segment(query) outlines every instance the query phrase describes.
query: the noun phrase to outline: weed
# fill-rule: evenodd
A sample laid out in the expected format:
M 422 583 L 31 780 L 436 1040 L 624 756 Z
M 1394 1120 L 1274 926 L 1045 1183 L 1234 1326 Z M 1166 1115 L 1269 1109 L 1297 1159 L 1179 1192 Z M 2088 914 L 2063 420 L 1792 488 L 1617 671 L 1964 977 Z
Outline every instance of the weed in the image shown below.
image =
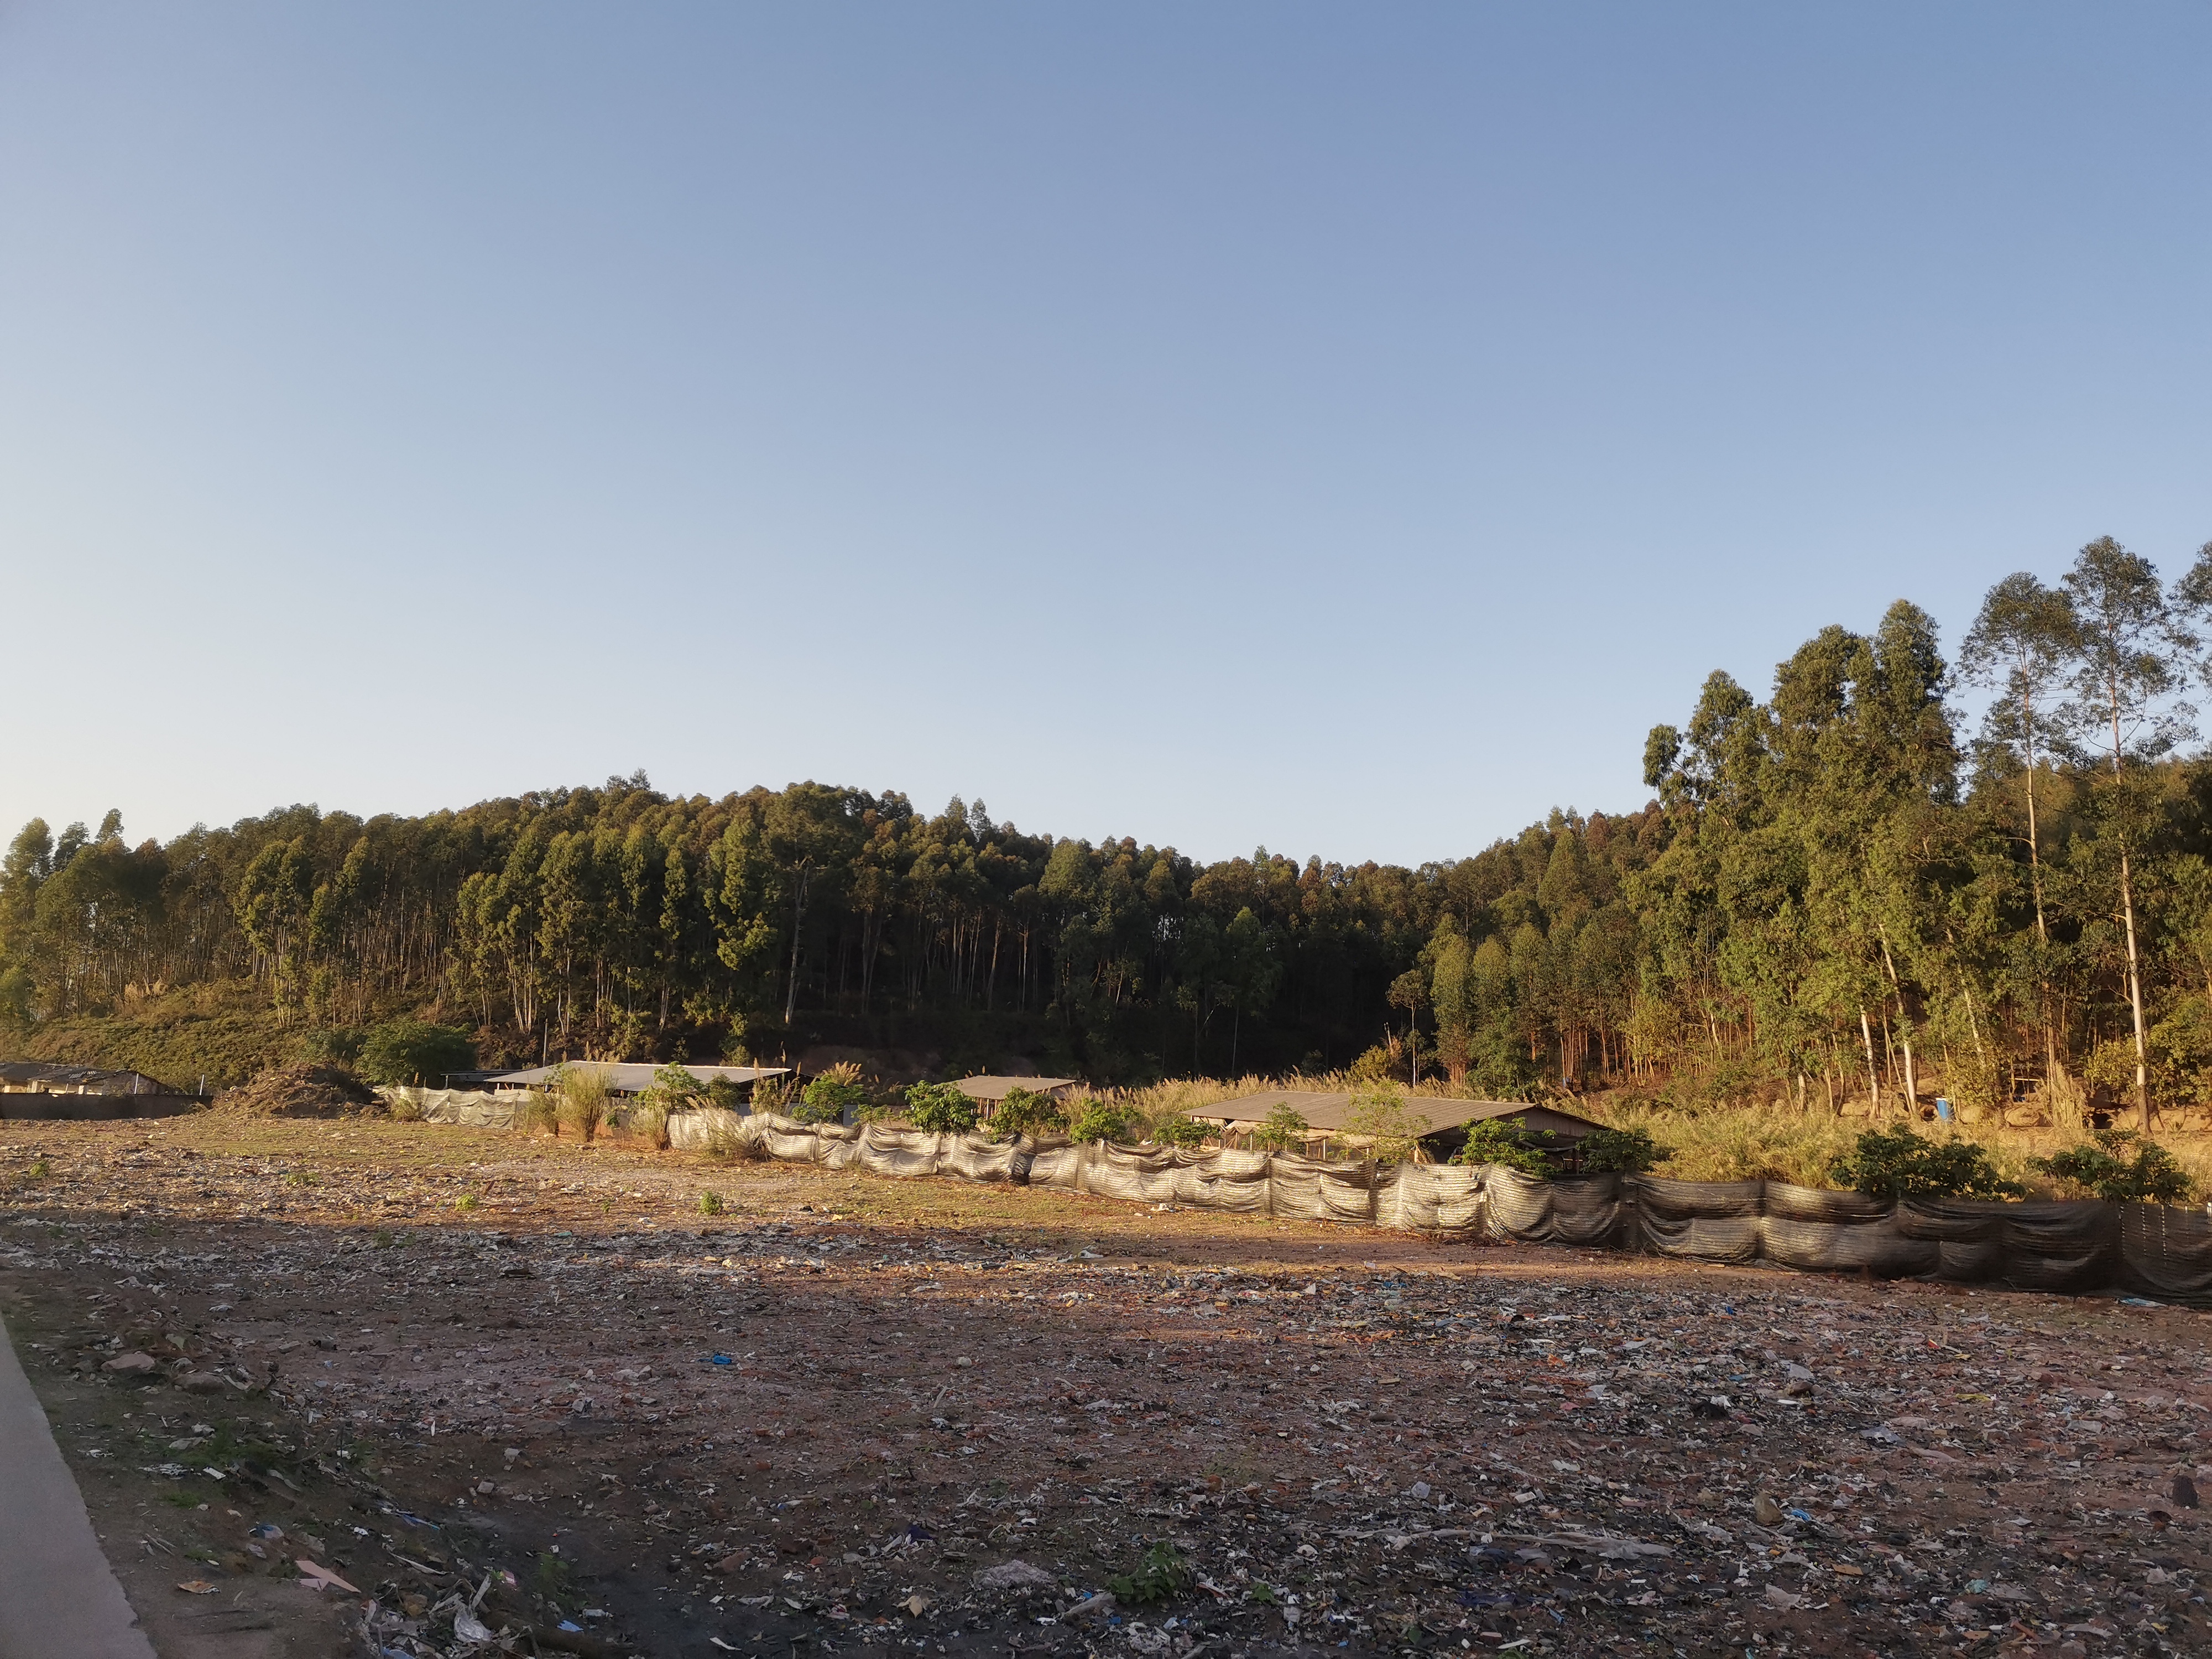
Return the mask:
M 302 1170 L 295 1170 L 288 1173 L 283 1178 L 283 1184 L 289 1187 L 298 1188 L 312 1188 L 319 1184 L 318 1177 L 312 1173 Z
M 52 1164 L 46 1160 L 40 1159 L 33 1163 L 26 1172 L 30 1178 L 41 1179 L 50 1177 L 52 1173 Z
M 456 1200 L 454 1207 L 459 1211 L 465 1212 L 476 1212 L 480 1206 L 478 1200 L 475 1194 L 465 1192 Z
M 1186 1592 L 1194 1582 L 1195 1574 L 1178 1547 L 1170 1540 L 1158 1540 L 1147 1549 L 1131 1574 L 1109 1577 L 1108 1587 L 1120 1602 L 1135 1605 L 1146 1605 L 1167 1601 Z
M 725 1204 L 720 1194 L 711 1190 L 701 1193 L 696 1206 L 699 1213 L 705 1216 L 720 1216 L 725 1213 Z

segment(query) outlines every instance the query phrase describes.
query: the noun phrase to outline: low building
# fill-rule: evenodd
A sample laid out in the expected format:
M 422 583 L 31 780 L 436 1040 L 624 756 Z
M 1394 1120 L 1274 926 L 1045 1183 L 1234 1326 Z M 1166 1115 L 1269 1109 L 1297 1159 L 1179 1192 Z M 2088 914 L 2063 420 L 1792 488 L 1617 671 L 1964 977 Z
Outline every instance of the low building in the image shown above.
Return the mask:
M 0 1061 L 0 1092 L 90 1095 L 172 1095 L 180 1092 L 165 1083 L 132 1070 L 112 1070 L 58 1063 L 27 1061 Z
M 1055 1100 L 1065 1100 L 1084 1086 L 1080 1079 L 988 1075 L 977 1075 L 957 1080 L 953 1085 L 977 1103 L 981 1118 L 987 1122 L 1008 1094 L 1018 1089 Z
M 663 1067 L 654 1063 L 570 1061 L 514 1072 L 486 1074 L 477 1086 L 499 1091 L 542 1089 L 563 1068 L 601 1072 L 607 1075 L 610 1094 L 635 1097 L 653 1088 L 654 1074 Z M 685 1065 L 682 1068 L 703 1084 L 722 1079 L 746 1087 L 765 1079 L 787 1075 L 790 1068 L 739 1066 Z
M 1350 1091 L 1266 1091 L 1191 1110 L 1193 1120 L 1219 1127 L 1224 1145 L 1246 1144 L 1279 1108 L 1287 1107 L 1307 1123 L 1303 1150 L 1310 1156 L 1356 1155 L 1370 1143 L 1346 1127 L 1355 1097 Z M 1519 1102 L 1476 1101 L 1414 1096 L 1403 1099 L 1407 1113 L 1426 1120 L 1429 1128 L 1419 1137 L 1419 1157 L 1427 1161 L 1447 1161 L 1462 1147 L 1474 1124 L 1506 1119 L 1533 1133 L 1547 1133 L 1568 1144 L 1603 1126 L 1551 1106 Z

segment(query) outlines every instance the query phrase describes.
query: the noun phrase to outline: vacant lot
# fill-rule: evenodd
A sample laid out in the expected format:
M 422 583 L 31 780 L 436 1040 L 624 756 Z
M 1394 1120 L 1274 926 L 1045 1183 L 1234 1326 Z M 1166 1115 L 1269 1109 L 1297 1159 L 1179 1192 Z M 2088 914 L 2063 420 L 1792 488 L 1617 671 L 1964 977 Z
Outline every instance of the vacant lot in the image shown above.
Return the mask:
M 2212 1638 L 2198 1585 L 2205 1539 L 2194 1492 L 2212 1386 L 2203 1315 L 2082 1301 L 1729 1270 L 1118 1206 L 1056 1193 L 867 1177 L 375 1122 L 281 1123 L 217 1114 L 157 1124 L 8 1126 L 0 1142 L 0 1304 L 134 1601 L 165 1656 L 483 1652 L 479 1627 L 517 1651 L 665 1656 L 915 1651 L 1197 1656 L 1351 1650 L 1845 1654 L 2203 1652 Z M 307 1587 L 323 1569 L 358 1591 Z

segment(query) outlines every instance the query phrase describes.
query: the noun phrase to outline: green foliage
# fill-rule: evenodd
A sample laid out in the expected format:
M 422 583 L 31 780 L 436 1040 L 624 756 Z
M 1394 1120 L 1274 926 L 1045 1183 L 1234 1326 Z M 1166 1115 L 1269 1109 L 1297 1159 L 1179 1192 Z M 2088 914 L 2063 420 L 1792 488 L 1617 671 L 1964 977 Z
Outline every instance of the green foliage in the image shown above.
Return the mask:
M 2143 1140 L 2130 1158 L 2124 1155 L 2140 1137 L 2134 1130 L 2108 1129 L 2094 1133 L 2093 1141 L 2031 1163 L 2038 1171 L 2086 1189 L 2104 1200 L 2179 1203 L 2191 1198 L 2194 1184 L 2191 1177 L 2158 1143 Z
M 725 1213 L 725 1203 L 719 1194 L 710 1190 L 701 1193 L 696 1208 L 702 1216 L 716 1217 Z
M 1153 1122 L 1147 1132 L 1147 1139 L 1155 1144 L 1191 1150 L 1199 1148 L 1213 1132 L 1206 1126 L 1185 1115 L 1173 1113 Z
M 1394 1089 L 1385 1086 L 1370 1088 L 1352 1095 L 1346 1117 L 1345 1132 L 1370 1140 L 1366 1156 L 1377 1162 L 1399 1162 L 1412 1159 L 1420 1139 L 1431 1127 L 1431 1119 L 1406 1104 L 1405 1098 Z
M 1671 1155 L 1671 1149 L 1659 1145 L 1647 1131 L 1638 1128 L 1601 1127 L 1589 1133 L 1572 1144 L 1576 1160 L 1582 1172 L 1632 1174 L 1644 1173 Z
M 298 1041 L 296 1051 L 300 1060 L 313 1064 L 325 1064 L 353 1070 L 360 1061 L 368 1033 L 356 1029 L 327 1028 L 306 1032 Z
M 1496 1165 L 1541 1179 L 1555 1174 L 1554 1152 L 1551 1135 L 1534 1133 L 1516 1121 L 1494 1117 L 1469 1125 L 1465 1143 L 1454 1153 L 1452 1163 L 1467 1165 Z
M 1310 1125 L 1305 1118 L 1285 1102 L 1277 1103 L 1252 1134 L 1252 1141 L 1256 1148 L 1271 1152 L 1296 1152 L 1303 1150 Z
M 562 1064 L 549 1080 L 548 1091 L 552 1099 L 556 1123 L 560 1133 L 573 1133 L 586 1142 L 594 1139 L 608 1112 L 611 1094 L 611 1074 L 600 1066 Z
M 1983 1146 L 1960 1137 L 1940 1143 L 1923 1138 L 1907 1127 L 1888 1132 L 1870 1129 L 1860 1135 L 1852 1152 L 1837 1162 L 1832 1175 L 1844 1185 L 1869 1195 L 1893 1201 L 1905 1198 L 1946 1197 L 2013 1200 L 2025 1195 L 2025 1188 L 2000 1176 Z
M 360 1074 L 372 1084 L 441 1085 L 446 1073 L 475 1070 L 477 1057 L 469 1035 L 458 1030 L 417 1020 L 397 1020 L 371 1029 L 361 1048 Z
M 842 1123 L 848 1109 L 860 1105 L 866 1100 L 866 1091 L 856 1082 L 825 1074 L 807 1082 L 791 1115 L 801 1121 L 811 1123 Z
M 952 1083 L 932 1084 L 924 1082 L 910 1085 L 905 1092 L 907 1121 L 918 1129 L 943 1133 L 957 1133 L 973 1129 L 978 1120 L 979 1109 L 975 1102 Z
M 1086 1097 L 1073 1103 L 1069 1111 L 1068 1135 L 1078 1143 L 1133 1140 L 1141 1130 L 1141 1121 L 1131 1107 Z
M 1131 1573 L 1109 1577 L 1107 1586 L 1119 1602 L 1133 1605 L 1150 1605 L 1169 1601 L 1187 1592 L 1195 1582 L 1195 1572 L 1176 1544 L 1163 1539 L 1149 1546 Z
M 1010 1090 L 994 1111 L 989 1125 L 994 1133 L 1003 1139 L 1061 1133 L 1067 1129 L 1067 1110 L 1058 1099 L 1018 1086 Z

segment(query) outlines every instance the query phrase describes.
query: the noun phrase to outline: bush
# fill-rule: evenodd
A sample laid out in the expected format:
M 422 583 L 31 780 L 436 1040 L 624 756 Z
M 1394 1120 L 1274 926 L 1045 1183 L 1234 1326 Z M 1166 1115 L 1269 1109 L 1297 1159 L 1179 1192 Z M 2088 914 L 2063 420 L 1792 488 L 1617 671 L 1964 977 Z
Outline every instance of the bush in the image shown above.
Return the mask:
M 1068 1122 L 1067 1110 L 1060 1102 L 1035 1091 L 1018 1087 L 1011 1089 L 993 1113 L 990 1127 L 1002 1138 L 1065 1132 Z
M 1147 1136 L 1154 1144 L 1190 1150 L 1199 1148 L 1213 1131 L 1205 1125 L 1180 1112 L 1166 1116 L 1152 1124 Z
M 1400 1162 L 1413 1159 L 1421 1137 L 1431 1131 L 1431 1120 L 1408 1108 L 1395 1089 L 1377 1087 L 1352 1096 L 1344 1127 L 1346 1133 L 1367 1139 L 1370 1143 L 1367 1155 L 1375 1162 Z
M 1140 1127 L 1135 1113 L 1129 1108 L 1094 1099 L 1085 1099 L 1076 1103 L 1070 1110 L 1068 1133 L 1072 1139 L 1081 1142 L 1133 1139 Z
M 2111 1201 L 2181 1202 L 2191 1196 L 2194 1182 L 2160 1145 L 2145 1140 L 2130 1160 L 2121 1156 L 2138 1137 L 2134 1130 L 2109 1129 L 2094 1133 L 2093 1141 L 2048 1158 L 2031 1160 L 2035 1170 L 2094 1193 L 2096 1197 Z
M 791 1115 L 805 1123 L 842 1123 L 848 1109 L 862 1103 L 866 1095 L 857 1081 L 836 1074 L 846 1068 L 841 1066 L 807 1083 Z
M 361 1048 L 359 1071 L 373 1085 L 421 1085 L 432 1079 L 441 1084 L 446 1073 L 475 1070 L 476 1054 L 469 1036 L 463 1031 L 417 1020 L 399 1020 L 381 1024 L 371 1030 Z
M 1302 1152 L 1310 1124 L 1287 1103 L 1279 1103 L 1251 1135 L 1253 1145 L 1259 1149 L 1272 1152 Z
M 1516 1121 L 1495 1117 L 1470 1125 L 1465 1142 L 1452 1158 L 1453 1164 L 1466 1165 L 1498 1165 L 1538 1178 L 1547 1178 L 1554 1173 L 1550 1135 L 1538 1137 Z
M 333 1028 L 310 1031 L 299 1039 L 296 1050 L 301 1061 L 330 1065 L 352 1069 L 360 1061 L 366 1034 L 357 1029 Z
M 611 1092 L 611 1074 L 602 1067 L 564 1065 L 558 1067 L 550 1081 L 558 1127 L 561 1132 L 573 1132 L 586 1142 L 593 1139 L 606 1115 Z
M 1587 1133 L 1572 1145 L 1578 1168 L 1585 1173 L 1641 1174 L 1671 1155 L 1671 1149 L 1658 1145 L 1644 1130 L 1602 1127 Z
M 1863 1194 L 1892 1201 L 1917 1197 L 2018 1198 L 2025 1195 L 2023 1186 L 2003 1178 L 1990 1162 L 1987 1151 L 1973 1141 L 1957 1138 L 1941 1143 L 1925 1139 L 1907 1127 L 1888 1132 L 1870 1130 L 1860 1134 L 1853 1151 L 1837 1161 L 1832 1172 L 1836 1179 Z
M 516 1128 L 527 1132 L 557 1134 L 559 1127 L 557 1104 L 551 1093 L 542 1090 L 531 1090 L 515 1108 L 514 1122 Z
M 916 1083 L 906 1090 L 907 1119 L 917 1128 L 929 1132 L 957 1133 L 973 1129 L 978 1120 L 978 1104 L 954 1084 Z

